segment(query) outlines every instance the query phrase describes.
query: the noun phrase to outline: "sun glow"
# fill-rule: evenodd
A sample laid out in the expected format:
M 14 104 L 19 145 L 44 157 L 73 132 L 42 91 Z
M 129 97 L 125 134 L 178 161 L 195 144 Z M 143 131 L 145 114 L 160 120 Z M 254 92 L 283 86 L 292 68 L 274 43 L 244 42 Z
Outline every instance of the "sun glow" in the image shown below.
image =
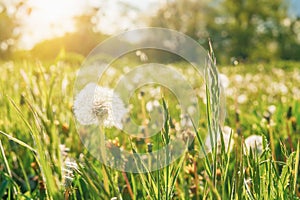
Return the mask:
M 71 32 L 75 30 L 73 17 L 84 13 L 92 7 L 100 7 L 101 14 L 100 15 L 100 22 L 97 26 L 97 29 L 106 34 L 114 34 L 126 30 L 139 27 L 143 27 L 146 25 L 139 18 L 139 16 L 143 16 L 147 14 L 153 14 L 156 9 L 162 4 L 157 0 L 142 1 L 122 0 L 47 0 L 27 0 L 26 3 L 29 7 L 31 11 L 30 14 L 24 12 L 20 18 L 24 27 L 21 28 L 22 34 L 19 45 L 20 49 L 30 49 L 37 43 L 45 39 L 61 36 L 67 32 Z M 135 9 L 124 10 L 124 8 L 128 9 L 129 8 L 123 5 L 132 5 Z M 152 9 L 152 13 L 148 11 Z M 123 4 L 119 3 L 123 1 Z
M 74 29 L 73 17 L 83 12 L 87 5 L 87 1 L 77 0 L 29 0 L 28 4 L 32 11 L 28 16 L 24 16 L 22 19 L 24 26 L 24 31 L 29 34 L 23 38 L 21 45 L 25 48 L 29 48 L 35 43 L 43 39 L 50 38 L 56 36 L 60 36 L 69 31 L 73 31 Z

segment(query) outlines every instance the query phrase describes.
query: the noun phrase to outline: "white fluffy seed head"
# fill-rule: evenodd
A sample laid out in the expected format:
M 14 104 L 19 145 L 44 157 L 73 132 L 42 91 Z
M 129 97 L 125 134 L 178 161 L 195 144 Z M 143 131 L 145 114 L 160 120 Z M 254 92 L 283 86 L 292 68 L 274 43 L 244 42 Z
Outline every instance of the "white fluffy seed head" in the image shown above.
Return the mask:
M 252 135 L 248 137 L 247 137 L 244 142 L 245 144 L 246 149 L 244 149 L 245 153 L 246 154 L 250 152 L 250 149 L 252 149 L 252 151 L 256 151 L 258 154 L 262 153 L 263 149 L 263 140 L 262 136 L 256 135 Z
M 224 126 L 222 129 L 222 133 L 224 141 L 225 149 L 225 151 L 231 151 L 233 147 L 234 143 L 233 136 L 233 130 L 228 126 Z M 211 144 L 211 139 L 209 135 L 206 137 L 205 144 L 208 150 L 212 150 L 213 148 L 213 146 Z M 219 133 L 217 136 L 217 153 L 220 154 L 221 152 L 221 137 Z
M 100 124 L 106 127 L 110 127 L 114 126 L 120 129 L 123 127 L 122 120 L 125 115 L 127 111 L 122 100 L 120 99 L 118 95 L 114 94 L 113 90 L 109 88 L 105 87 L 101 87 L 94 83 L 89 83 L 79 92 L 75 99 L 74 106 L 74 112 L 75 116 L 79 123 L 83 125 Z

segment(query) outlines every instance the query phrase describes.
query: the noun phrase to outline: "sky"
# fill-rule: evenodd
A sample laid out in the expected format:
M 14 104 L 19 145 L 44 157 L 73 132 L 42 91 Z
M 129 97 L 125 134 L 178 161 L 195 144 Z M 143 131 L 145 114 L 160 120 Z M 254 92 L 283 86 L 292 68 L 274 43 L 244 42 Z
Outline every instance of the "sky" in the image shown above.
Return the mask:
M 299 16 L 300 18 L 300 0 L 291 0 L 291 4 L 290 9 L 291 15 L 295 16 Z
M 146 26 L 142 20 L 144 16 L 154 15 L 158 8 L 169 0 L 28 0 L 27 3 L 32 9 L 30 15 L 24 15 L 20 17 L 23 25 L 22 30 L 22 34 L 19 46 L 23 49 L 30 49 L 37 43 L 45 39 L 63 35 L 64 33 L 74 31 L 74 24 L 73 17 L 82 13 L 90 6 L 100 6 L 101 12 L 99 27 L 98 27 L 101 32 L 109 34 L 115 34 L 122 31 L 134 28 Z M 300 0 L 290 0 L 292 4 L 290 11 L 292 16 L 300 15 Z M 124 17 L 124 3 L 130 8 Z

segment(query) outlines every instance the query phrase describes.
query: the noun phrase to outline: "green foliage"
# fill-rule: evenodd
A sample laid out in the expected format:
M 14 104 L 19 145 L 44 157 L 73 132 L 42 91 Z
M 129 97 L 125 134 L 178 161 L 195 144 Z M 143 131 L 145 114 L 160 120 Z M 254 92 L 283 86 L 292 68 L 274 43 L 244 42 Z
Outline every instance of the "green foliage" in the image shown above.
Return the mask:
M 203 1 L 183 0 L 177 0 L 175 1 L 171 1 L 164 6 L 166 7 L 161 8 L 156 14 L 150 21 L 150 25 L 156 27 L 163 27 L 172 29 L 177 30 L 185 34 L 186 34 L 195 39 L 203 39 L 202 43 L 207 40 L 205 39 L 209 36 L 208 31 L 208 26 L 210 22 L 212 16 L 215 11 L 214 10 L 212 5 L 210 6 L 208 5 L 209 1 L 207 0 Z
M 283 25 L 283 21 L 288 18 L 287 13 L 288 11 L 287 2 L 283 0 L 269 1 L 268 0 L 262 1 L 247 1 L 241 0 L 237 1 L 229 0 L 223 1 L 224 13 L 220 17 L 224 16 L 225 23 L 220 26 L 220 29 L 226 32 L 227 37 L 221 38 L 224 40 L 229 40 L 229 45 L 224 48 L 229 47 L 229 56 L 233 56 L 238 58 L 245 59 L 253 57 L 252 59 L 260 59 L 267 60 L 280 57 L 281 45 L 284 45 L 292 35 L 288 28 Z
M 200 119 L 200 128 L 194 130 L 196 139 L 191 147 L 179 160 L 159 170 L 142 174 L 126 173 L 103 167 L 102 163 L 94 159 L 83 146 L 77 134 L 72 113 L 72 89 L 76 71 L 80 66 L 59 60 L 58 62 L 47 65 L 37 62 L 14 62 L 2 63 L 0 69 L 0 198 L 8 199 L 110 199 L 114 197 L 121 199 L 299 199 L 299 140 L 300 114 L 299 92 L 296 86 L 299 82 L 299 63 L 289 62 L 283 62 L 257 66 L 253 65 L 240 65 L 236 67 L 222 67 L 218 70 L 227 75 L 230 81 L 228 92 L 234 90 L 234 94 L 227 96 L 228 116 L 225 123 L 235 129 L 230 135 L 234 142 L 234 148 L 230 150 L 225 148 L 226 139 L 221 136 L 221 149 L 215 148 L 211 151 L 206 149 L 203 135 L 207 134 L 207 127 L 212 126 L 214 117 L 204 114 Z M 164 100 L 160 101 L 166 119 L 162 130 L 157 136 L 150 139 L 154 149 L 168 144 L 176 131 L 174 127 L 176 123 L 176 102 L 165 93 Z M 110 144 L 119 147 L 118 141 L 122 141 L 122 146 L 129 149 L 133 152 L 143 151 L 148 148 L 145 141 L 130 140 L 125 136 L 117 134 L 115 129 L 107 130 Z M 260 154 L 253 149 L 247 154 L 243 153 L 244 145 L 243 138 L 253 134 L 263 135 L 263 150 Z M 207 108 L 208 114 L 217 114 L 211 111 L 216 108 L 211 99 L 219 97 L 212 85 L 207 84 L 206 104 L 200 103 L 201 110 Z M 270 104 L 276 105 L 276 112 L 272 114 L 269 125 L 263 116 L 264 112 Z M 288 86 L 288 92 L 268 89 L 280 82 Z M 272 155 L 269 134 L 272 128 L 276 157 L 276 161 Z M 246 104 L 237 99 L 241 93 L 247 94 L 250 103 Z M 141 118 L 142 109 L 136 109 L 134 114 L 137 118 Z M 187 71 L 181 71 L 191 79 L 195 78 Z M 237 109 L 241 120 L 237 122 L 235 118 Z M 291 144 L 285 139 L 289 137 L 288 129 L 292 138 Z M 104 178 L 108 179 L 108 192 L 104 183 Z M 243 84 L 239 83 L 239 76 L 243 77 Z M 117 62 L 113 64 L 121 68 L 122 64 Z M 117 70 L 115 76 L 120 74 L 122 70 Z M 174 66 L 181 66 L 185 64 L 179 63 Z M 142 104 L 138 98 L 134 101 Z M 211 127 L 215 132 L 217 127 Z M 70 148 L 68 151 L 63 145 Z M 200 102 L 204 100 L 199 97 Z M 238 134 L 237 129 L 241 130 Z
M 223 63 L 229 63 L 231 57 L 243 61 L 267 61 L 283 59 L 291 59 L 298 60 L 300 51 L 299 30 L 299 19 L 289 18 L 288 11 L 289 2 L 286 0 L 257 0 L 251 1 L 243 0 L 205 1 L 183 0 L 174 0 L 164 5 L 150 21 L 150 25 L 174 29 L 184 33 L 197 40 L 202 44 L 210 37 L 213 42 L 217 57 Z
M 12 50 L 16 41 L 15 41 L 18 37 L 14 32 L 16 28 L 18 25 L 15 15 L 15 14 L 8 13 L 7 7 L 4 3 L 0 2 L 0 49 L 0 58 L 4 58 L 8 57 Z

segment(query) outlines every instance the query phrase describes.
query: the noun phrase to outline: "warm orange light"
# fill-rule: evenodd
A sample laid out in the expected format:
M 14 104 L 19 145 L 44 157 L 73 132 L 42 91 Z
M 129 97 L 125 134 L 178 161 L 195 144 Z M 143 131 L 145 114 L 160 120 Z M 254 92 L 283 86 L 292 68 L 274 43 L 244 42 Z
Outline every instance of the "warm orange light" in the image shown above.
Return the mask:
M 84 11 L 87 4 L 85 0 L 30 0 L 26 3 L 32 8 L 30 15 L 24 16 L 23 20 L 24 28 L 24 32 L 29 34 L 24 36 L 22 43 L 22 47 L 29 48 L 35 43 L 43 39 L 49 38 L 62 35 L 66 32 L 74 30 L 73 17 L 80 14 Z

